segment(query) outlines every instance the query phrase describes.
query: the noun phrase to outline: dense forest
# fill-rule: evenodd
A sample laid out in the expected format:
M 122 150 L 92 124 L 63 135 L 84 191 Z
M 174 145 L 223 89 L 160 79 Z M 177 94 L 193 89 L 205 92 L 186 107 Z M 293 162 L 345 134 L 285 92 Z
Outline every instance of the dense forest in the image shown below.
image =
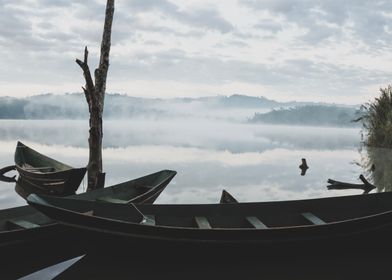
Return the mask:
M 267 113 L 256 113 L 249 121 L 252 123 L 286 124 L 293 125 L 304 125 L 327 126 L 358 126 L 360 125 L 352 120 L 356 119 L 361 114 L 359 110 L 355 108 L 349 107 L 318 105 L 307 105 L 305 106 L 299 106 L 288 108 L 275 109 Z

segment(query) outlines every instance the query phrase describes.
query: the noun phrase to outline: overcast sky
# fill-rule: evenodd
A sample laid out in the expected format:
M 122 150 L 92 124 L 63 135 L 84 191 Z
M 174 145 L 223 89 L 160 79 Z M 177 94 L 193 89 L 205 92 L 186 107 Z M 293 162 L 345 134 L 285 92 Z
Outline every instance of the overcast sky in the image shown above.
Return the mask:
M 357 104 L 375 97 L 379 88 L 387 86 L 392 77 L 392 1 L 362 0 L 150 0 L 116 0 L 116 7 L 112 38 L 111 63 L 107 88 L 108 92 L 124 93 L 135 96 L 156 97 L 227 95 L 236 93 L 257 96 L 264 96 L 277 100 L 309 100 Z M 0 77 L 0 95 L 22 96 L 49 93 L 80 92 L 84 82 L 81 71 L 74 60 L 82 57 L 85 44 L 90 48 L 90 68 L 96 68 L 104 17 L 105 0 L 0 0 L 0 54 L 1 58 Z

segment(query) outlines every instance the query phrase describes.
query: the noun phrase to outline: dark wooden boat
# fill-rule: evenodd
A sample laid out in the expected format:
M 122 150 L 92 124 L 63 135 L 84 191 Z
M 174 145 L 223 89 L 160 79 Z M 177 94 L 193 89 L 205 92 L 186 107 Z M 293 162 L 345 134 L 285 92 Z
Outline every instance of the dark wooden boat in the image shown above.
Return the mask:
M 154 173 L 132 180 L 105 188 L 71 196 L 66 198 L 72 201 L 97 201 L 101 203 L 113 200 L 117 203 L 122 203 L 126 204 L 135 203 L 153 203 L 175 175 L 176 171 L 165 170 Z M 10 241 L 29 239 L 30 233 L 38 232 L 37 237 L 43 231 L 49 231 L 46 227 L 51 227 L 55 222 L 33 208 L 29 206 L 22 206 L 8 209 L 0 210 L 0 247 Z
M 0 210 L 0 264 L 4 261 L 8 263 L 12 260 L 17 261 L 20 265 L 23 261 L 25 266 L 37 268 L 42 265 L 48 265 L 57 261 L 59 262 L 63 260 L 77 255 L 83 253 L 83 245 L 80 241 L 84 239 L 80 234 L 76 233 L 74 229 L 60 225 L 32 207 L 28 206 L 22 206 L 8 209 Z M 109 200 L 111 197 L 122 203 L 153 203 L 170 181 L 176 175 L 176 171 L 166 170 L 155 173 L 106 188 L 68 197 L 67 199 L 79 201 L 83 200 L 92 201 L 99 201 L 100 204 L 110 204 L 103 202 Z M 40 250 L 39 261 L 36 260 L 37 250 Z M 4 275 L 1 271 L 0 278 Z M 47 259 L 43 258 L 46 254 Z
M 32 149 L 18 141 L 14 157 L 15 163 L 15 167 L 19 174 L 17 182 L 17 191 L 24 188 L 32 190 L 32 192 L 60 196 L 66 196 L 74 194 L 78 188 L 86 172 L 86 168 L 75 168 L 48 157 Z M 19 192 L 22 196 L 26 194 L 25 192 Z
M 202 257 L 211 256 L 230 257 L 279 254 L 313 254 L 342 253 L 342 250 L 352 252 L 361 252 L 391 248 L 392 224 L 392 193 L 379 193 L 375 194 L 291 201 L 197 205 L 125 205 L 66 199 L 54 197 L 33 195 L 28 197 L 28 203 L 38 210 L 61 223 L 87 233 L 91 241 L 102 250 L 105 244 L 111 244 L 108 249 L 122 250 L 137 255 L 143 252 L 170 252 L 184 257 L 195 256 Z M 118 246 L 113 245 L 117 240 Z
M 127 204 L 136 203 L 141 204 L 154 203 L 160 194 L 175 176 L 178 172 L 171 170 L 163 170 L 139 178 L 104 188 L 76 195 L 77 196 L 70 196 L 75 199 L 84 200 L 105 202 Z

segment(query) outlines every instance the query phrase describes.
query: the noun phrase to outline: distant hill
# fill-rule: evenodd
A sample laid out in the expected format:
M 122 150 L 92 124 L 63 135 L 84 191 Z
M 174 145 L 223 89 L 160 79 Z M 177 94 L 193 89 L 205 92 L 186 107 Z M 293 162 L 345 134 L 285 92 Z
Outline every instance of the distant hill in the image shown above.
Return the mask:
M 133 97 L 125 95 L 115 94 L 107 94 L 105 100 L 104 117 L 110 119 L 121 119 L 138 118 L 151 119 L 174 118 L 199 118 L 218 119 L 234 121 L 245 121 L 256 112 L 267 112 L 280 107 L 285 108 L 296 106 L 304 106 L 319 103 L 287 102 L 279 102 L 262 97 L 254 97 L 237 94 L 229 96 L 215 96 L 195 98 L 178 98 L 166 99 Z M 73 93 L 60 95 L 48 94 L 38 95 L 19 99 L 10 97 L 0 97 L 0 119 L 88 119 L 88 110 L 84 95 L 80 93 Z M 254 121 L 257 121 L 257 114 Z
M 253 118 L 248 121 L 254 123 L 283 124 L 292 125 L 303 125 L 326 126 L 358 126 L 360 124 L 352 121 L 360 116 L 360 112 L 358 109 L 350 107 L 345 107 L 321 105 L 306 105 L 304 106 L 298 106 L 290 108 L 283 108 L 276 110 L 275 109 L 267 113 L 256 113 Z
M 238 118 L 245 119 L 251 115 L 256 111 L 261 109 L 268 110 L 277 106 L 281 106 L 281 103 L 261 97 L 253 97 L 241 95 L 204 97 L 198 98 L 174 98 L 170 99 L 148 98 L 133 97 L 125 95 L 115 94 L 107 94 L 105 98 L 105 103 L 104 116 L 107 118 L 138 118 L 136 117 L 151 118 L 188 117 L 198 117 L 202 116 L 215 118 L 226 117 L 220 116 L 223 110 L 230 109 L 232 112 L 242 110 Z M 24 98 L 0 97 L 0 119 L 84 119 L 88 118 L 88 110 L 84 95 L 79 93 L 61 95 L 47 94 L 33 96 Z M 227 116 L 231 114 L 226 110 Z

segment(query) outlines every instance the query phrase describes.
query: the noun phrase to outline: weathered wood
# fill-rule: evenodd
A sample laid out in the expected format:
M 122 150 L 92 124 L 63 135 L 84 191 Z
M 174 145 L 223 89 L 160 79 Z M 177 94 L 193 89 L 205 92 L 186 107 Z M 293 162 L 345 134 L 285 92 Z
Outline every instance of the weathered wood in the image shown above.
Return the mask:
M 83 61 L 76 59 L 76 63 L 80 66 L 83 72 L 86 83 L 85 87 L 83 89 L 89 108 L 90 117 L 89 122 L 89 162 L 87 167 L 88 169 L 88 190 L 91 190 L 103 187 L 101 173 L 102 175 L 102 148 L 103 128 L 102 119 L 104 104 L 104 100 L 106 89 L 106 83 L 109 66 L 109 60 L 111 41 L 111 31 L 114 12 L 115 0 L 108 0 L 106 7 L 105 20 L 101 46 L 101 50 L 99 66 L 94 73 L 95 79 L 95 85 L 88 64 L 88 50 L 85 46 L 84 57 Z
M 309 212 L 304 212 L 306 213 L 302 213 L 302 216 L 310 222 L 315 225 L 321 225 L 326 223 L 321 219 L 313 214 Z
M 99 173 L 98 176 L 97 183 L 96 187 L 97 185 L 97 188 L 104 188 L 106 173 Z
M 200 216 L 196 216 L 195 219 L 195 221 L 197 225 L 200 229 L 210 229 L 212 228 L 207 218 L 205 217 Z
M 256 217 L 254 216 L 250 216 L 246 217 L 246 219 L 254 228 L 259 229 L 264 229 L 268 228 L 267 226 Z
M 359 179 L 364 183 L 362 184 L 355 184 L 338 181 L 330 179 L 328 179 L 328 183 L 331 184 L 326 187 L 330 190 L 333 189 L 339 190 L 346 189 L 359 189 L 364 191 L 364 193 L 365 195 L 377 187 L 373 185 L 367 181 L 365 177 L 361 174 L 359 177 Z
M 37 193 L 53 195 L 65 196 L 74 194 L 78 188 L 86 172 L 86 168 L 75 168 L 44 155 L 18 141 L 14 156 L 15 167 L 19 174 L 16 187 L 16 191 L 23 197 L 25 198 L 32 193 Z

